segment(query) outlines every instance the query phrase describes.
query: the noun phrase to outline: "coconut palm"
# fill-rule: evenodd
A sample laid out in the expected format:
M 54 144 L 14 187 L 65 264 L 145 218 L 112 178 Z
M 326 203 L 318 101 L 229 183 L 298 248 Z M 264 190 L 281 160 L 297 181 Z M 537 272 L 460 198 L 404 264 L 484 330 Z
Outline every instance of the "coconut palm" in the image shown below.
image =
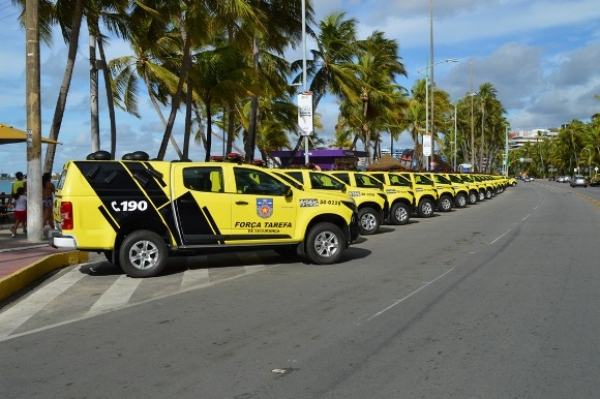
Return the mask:
M 357 84 L 352 64 L 354 63 L 356 38 L 356 20 L 352 18 L 346 18 L 345 12 L 335 12 L 326 16 L 319 24 L 319 32 L 316 38 L 317 49 L 311 50 L 312 60 L 307 60 L 307 79 L 311 80 L 309 87 L 314 96 L 314 109 L 316 110 L 321 100 L 328 92 L 341 99 L 358 100 L 356 90 Z M 298 70 L 301 65 L 299 60 L 292 64 L 293 70 Z M 300 82 L 300 75 L 296 77 L 295 82 Z

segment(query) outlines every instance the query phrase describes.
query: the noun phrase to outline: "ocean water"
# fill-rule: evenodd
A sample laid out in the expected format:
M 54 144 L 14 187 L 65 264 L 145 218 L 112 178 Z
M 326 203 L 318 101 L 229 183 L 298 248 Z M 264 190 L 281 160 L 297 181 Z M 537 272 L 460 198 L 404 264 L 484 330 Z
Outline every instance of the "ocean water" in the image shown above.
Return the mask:
M 7 194 L 9 194 L 12 186 L 12 181 L 7 181 L 3 180 L 1 181 L 0 182 L 0 193 L 3 192 Z

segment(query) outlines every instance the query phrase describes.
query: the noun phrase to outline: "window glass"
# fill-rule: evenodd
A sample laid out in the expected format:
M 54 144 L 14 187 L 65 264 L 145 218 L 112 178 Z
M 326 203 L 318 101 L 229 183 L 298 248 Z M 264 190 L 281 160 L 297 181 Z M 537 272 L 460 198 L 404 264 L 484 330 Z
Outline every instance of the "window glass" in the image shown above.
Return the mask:
M 183 169 L 183 183 L 186 188 L 196 191 L 209 192 L 223 192 L 222 171 L 220 167 L 191 167 Z
M 389 174 L 389 179 L 392 186 L 396 186 L 411 187 L 412 183 L 402 176 L 394 174 Z
M 243 194 L 266 195 L 284 195 L 288 188 L 284 183 L 273 176 L 267 173 L 253 169 L 248 169 L 241 167 L 235 167 L 234 171 L 236 183 L 236 192 Z
M 375 178 L 368 175 L 356 173 L 355 177 L 357 184 L 358 187 L 369 188 L 380 188 L 381 182 L 376 179 Z

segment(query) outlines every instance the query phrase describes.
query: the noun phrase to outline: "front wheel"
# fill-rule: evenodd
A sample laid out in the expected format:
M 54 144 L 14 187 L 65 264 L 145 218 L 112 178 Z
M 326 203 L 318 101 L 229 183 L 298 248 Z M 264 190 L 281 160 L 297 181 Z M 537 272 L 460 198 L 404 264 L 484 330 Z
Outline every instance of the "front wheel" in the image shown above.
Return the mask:
M 159 235 L 149 230 L 140 230 L 132 233 L 125 237 L 122 243 L 119 253 L 119 259 L 122 270 L 132 277 L 153 277 L 159 274 L 163 270 L 166 265 L 168 254 L 167 245 Z
M 485 193 L 485 191 L 479 191 L 479 201 L 484 201 L 486 196 Z
M 472 205 L 476 204 L 478 199 L 478 197 L 477 193 L 473 192 L 470 192 L 469 195 L 469 204 Z
M 392 206 L 391 210 L 390 219 L 391 223 L 395 225 L 404 225 L 408 223 L 410 218 L 410 213 L 411 213 L 409 205 L 399 202 Z
M 452 199 L 450 196 L 446 195 L 442 195 L 441 199 L 440 197 L 439 207 L 442 212 L 450 212 L 452 208 Z
M 360 231 L 361 235 L 370 235 L 375 233 L 379 228 L 381 222 L 379 216 L 378 212 L 372 208 L 364 208 L 359 211 L 359 219 Z
M 339 262 L 343 254 L 345 247 L 345 238 L 341 229 L 333 223 L 325 222 L 317 224 L 311 228 L 306 238 L 305 251 L 308 259 L 315 264 L 330 264 Z
M 467 204 L 467 198 L 466 194 L 461 192 L 462 193 L 457 194 L 455 201 L 456 203 L 456 207 L 459 208 L 464 208 Z

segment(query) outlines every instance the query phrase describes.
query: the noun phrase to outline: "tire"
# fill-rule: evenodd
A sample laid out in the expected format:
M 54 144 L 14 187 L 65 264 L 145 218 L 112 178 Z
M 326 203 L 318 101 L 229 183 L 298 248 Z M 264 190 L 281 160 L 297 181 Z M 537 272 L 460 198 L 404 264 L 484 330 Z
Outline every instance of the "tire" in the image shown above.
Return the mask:
M 404 225 L 408 223 L 410 218 L 411 213 L 410 206 L 406 204 L 401 202 L 397 202 L 392 206 L 390 216 L 390 220 L 392 224 L 397 225 Z
M 453 202 L 451 197 L 447 195 L 442 195 L 439 202 L 439 207 L 440 211 L 445 212 L 450 212 L 452 209 L 452 204 Z
M 467 203 L 467 195 L 461 192 L 462 193 L 457 194 L 456 198 L 455 199 L 456 207 L 458 208 L 462 208 L 466 207 Z
M 474 192 L 470 192 L 469 195 L 469 204 L 471 205 L 475 205 L 477 203 L 478 199 L 478 194 Z
M 344 234 L 340 228 L 333 223 L 325 222 L 321 222 L 311 228 L 305 240 L 305 252 L 308 260 L 316 264 L 330 264 L 339 262 L 342 256 L 346 246 Z
M 432 216 L 434 212 L 435 207 L 433 201 L 427 198 L 423 198 L 425 199 L 422 199 L 418 206 L 418 210 L 417 212 L 420 217 L 424 218 L 428 218 Z
M 487 199 L 491 199 L 493 195 L 493 193 L 491 189 L 486 189 L 485 194 L 485 198 Z
M 361 235 L 369 235 L 373 234 L 378 230 L 381 223 L 379 213 L 375 210 L 371 208 L 364 208 L 359 211 L 359 223 L 360 231 Z
M 152 277 L 157 275 L 163 270 L 167 263 L 168 253 L 167 245 L 159 235 L 149 230 L 138 230 L 125 237 L 120 248 L 119 255 L 119 259 L 122 270 L 130 276 L 135 278 L 144 277 Z
M 479 191 L 478 196 L 478 200 L 480 201 L 484 201 L 485 199 L 485 192 L 483 191 Z

